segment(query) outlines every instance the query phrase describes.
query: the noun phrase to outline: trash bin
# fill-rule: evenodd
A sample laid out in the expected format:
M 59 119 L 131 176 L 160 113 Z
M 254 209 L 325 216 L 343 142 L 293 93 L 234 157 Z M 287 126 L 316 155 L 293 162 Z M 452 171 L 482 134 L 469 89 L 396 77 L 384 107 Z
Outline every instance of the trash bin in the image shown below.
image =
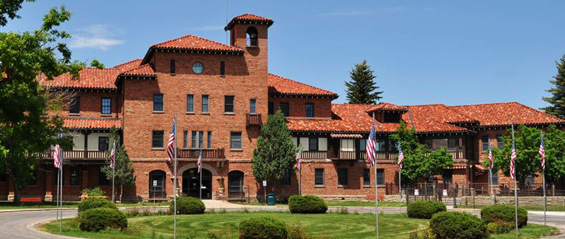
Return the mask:
M 276 204 L 276 200 L 275 195 L 274 193 L 269 193 L 267 199 L 268 206 L 269 205 L 274 205 Z

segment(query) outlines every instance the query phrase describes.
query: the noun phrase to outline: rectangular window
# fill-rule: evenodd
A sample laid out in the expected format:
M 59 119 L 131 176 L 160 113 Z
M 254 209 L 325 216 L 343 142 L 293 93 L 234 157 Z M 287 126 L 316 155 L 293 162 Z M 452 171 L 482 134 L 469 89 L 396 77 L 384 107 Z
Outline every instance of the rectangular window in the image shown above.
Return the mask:
M 389 152 L 396 152 L 398 151 L 398 147 L 397 142 L 393 140 L 389 140 L 389 142 L 388 146 Z
M 70 185 L 72 186 L 76 186 L 80 185 L 80 180 L 79 171 L 78 167 L 71 167 L 70 176 Z
M 213 132 L 209 131 L 207 133 L 207 148 L 210 149 L 212 148 L 212 133 Z
M 325 182 L 324 183 L 325 178 L 324 173 L 324 169 L 315 169 L 315 185 L 318 186 L 323 186 Z
M 101 108 L 101 113 L 104 114 L 111 114 L 111 98 L 107 97 L 102 97 Z
M 377 169 L 377 185 L 380 186 L 384 186 L 385 184 L 385 176 L 384 169 Z
M 107 151 L 109 148 L 109 138 L 107 137 L 99 137 L 98 144 L 98 150 L 101 151 Z
M 230 139 L 230 148 L 233 149 L 242 149 L 242 133 L 240 132 L 231 132 Z
M 365 186 L 369 186 L 370 184 L 370 169 L 366 168 L 364 168 L 363 171 L 363 185 Z
M 105 174 L 102 170 L 102 167 L 100 167 L 99 170 L 99 185 L 104 186 L 108 186 L 110 185 L 110 181 L 107 177 L 106 172 Z
M 450 138 L 449 140 L 448 138 L 448 150 L 455 150 L 459 147 L 458 146 L 457 144 L 458 140 L 454 138 Z
M 497 146 L 498 148 L 502 148 L 504 145 L 502 138 L 502 135 L 497 135 Z
M 268 115 L 273 115 L 274 113 L 274 103 L 272 102 L 268 102 Z
M 340 150 L 343 151 L 351 151 L 349 152 L 355 151 L 354 143 L 354 139 L 341 139 L 341 146 Z
M 209 113 L 209 96 L 207 95 L 202 95 L 202 113 Z
M 165 131 L 159 130 L 155 130 L 153 131 L 152 132 L 152 148 L 163 148 L 164 132 Z
M 279 108 L 282 112 L 285 117 L 289 117 L 290 113 L 289 115 L 289 103 L 287 102 L 280 102 L 279 104 Z
M 225 109 L 224 112 L 227 113 L 235 113 L 234 104 L 234 96 L 225 96 L 224 109 Z
M 452 184 L 453 172 L 452 170 L 445 170 L 442 176 L 442 177 L 444 184 Z
M 176 62 L 173 58 L 171 61 L 170 59 L 170 72 L 173 76 L 176 72 Z
M 188 131 L 184 130 L 186 131 L 183 131 L 183 149 L 187 149 L 188 147 Z
M 359 144 L 360 142 L 360 146 L 359 147 L 361 148 L 359 148 L 361 152 L 366 152 L 366 145 L 367 139 L 360 139 Z
M 80 104 L 81 106 L 80 98 L 81 97 L 77 96 L 73 98 L 72 98 L 70 102 L 70 106 L 69 113 L 74 114 L 79 114 L 80 112 Z
M 318 148 L 318 138 L 309 138 L 309 151 L 316 151 L 320 150 Z
M 204 148 L 204 132 L 202 131 L 192 131 L 192 148 L 195 149 L 200 149 Z
M 280 186 L 290 186 L 291 184 L 291 170 L 287 170 L 287 171 L 281 180 L 280 184 L 282 185 Z
M 187 113 L 193 113 L 194 111 L 194 95 L 190 94 L 188 94 L 187 97 L 187 107 L 186 109 Z
M 250 114 L 256 114 L 256 99 L 250 99 Z
M 493 171 L 492 176 L 492 180 L 491 178 L 492 182 L 491 180 L 492 185 L 497 185 L 499 184 L 498 171 Z
M 327 138 L 318 138 L 318 150 L 321 151 L 327 151 Z
M 348 170 L 344 168 L 340 168 L 339 170 L 338 168 L 338 185 L 343 186 L 347 186 L 348 184 Z
M 385 140 L 383 139 L 377 139 L 376 142 L 376 151 L 380 152 L 384 152 L 385 150 Z
M 305 117 L 314 117 L 314 104 L 312 103 L 306 103 L 305 106 Z
M 489 137 L 488 135 L 485 135 L 481 136 L 482 151 L 484 152 L 488 151 L 489 147 Z
M 220 74 L 221 76 L 225 76 L 225 63 L 226 62 L 222 61 L 220 63 Z
M 163 94 L 154 94 L 153 97 L 153 111 L 156 112 L 163 112 L 164 110 L 163 103 L 164 101 Z

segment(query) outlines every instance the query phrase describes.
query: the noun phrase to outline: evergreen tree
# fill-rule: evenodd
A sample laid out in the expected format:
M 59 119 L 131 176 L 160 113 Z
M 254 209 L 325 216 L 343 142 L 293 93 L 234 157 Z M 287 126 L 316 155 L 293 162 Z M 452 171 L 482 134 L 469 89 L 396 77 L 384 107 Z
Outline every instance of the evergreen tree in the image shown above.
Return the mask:
M 365 60 L 359 64 L 355 64 L 354 68 L 350 72 L 351 81 L 345 82 L 347 89 L 347 98 L 350 104 L 375 104 L 383 97 L 379 96 L 384 92 L 380 91 L 375 91 L 379 89 L 374 79 L 376 78 L 366 60 Z
M 113 170 L 110 166 L 109 156 L 115 142 L 116 146 L 115 159 L 115 187 L 119 187 L 119 195 L 118 200 L 122 201 L 124 187 L 134 186 L 135 184 L 134 170 L 131 162 L 123 144 L 121 142 L 120 137 L 115 127 L 113 127 L 108 151 L 107 152 L 108 157 L 106 164 L 100 169 L 106 174 L 106 178 L 112 183 Z
M 95 59 L 96 60 L 91 61 L 90 66 L 96 68 L 100 69 L 104 69 L 105 67 L 105 65 L 99 61 Z
M 296 151 L 296 147 L 292 141 L 292 138 L 290 132 L 287 127 L 285 118 L 282 112 L 279 109 L 276 114 L 269 117 L 267 123 L 262 127 L 260 135 L 257 142 L 257 146 L 253 152 L 252 167 L 253 174 L 257 182 L 265 180 L 269 181 L 268 185 L 275 185 L 276 180 L 281 180 L 289 171 L 293 172 L 295 161 Z
M 557 74 L 550 82 L 555 86 L 546 91 L 553 95 L 550 97 L 543 97 L 543 100 L 549 103 L 551 105 L 544 108 L 545 112 L 546 112 L 560 118 L 565 118 L 565 54 L 560 60 L 560 62 L 556 62 L 557 68 Z
M 71 63 L 71 53 L 65 44 L 57 41 L 71 37 L 68 33 L 56 29 L 60 24 L 70 19 L 70 12 L 63 7 L 51 9 L 44 17 L 42 26 L 38 30 L 20 33 L 10 32 L 0 32 L 0 172 L 5 172 L 9 177 L 14 189 L 14 202 L 19 204 L 20 196 L 20 191 L 34 175 L 38 161 L 43 153 L 52 145 L 59 143 L 66 147 L 72 144 L 68 139 L 57 140 L 56 136 L 62 126 L 62 120 L 57 117 L 51 117 L 46 114 L 47 108 L 53 106 L 49 100 L 51 96 L 41 88 L 37 79 L 40 72 L 47 80 L 67 72 L 76 77 L 83 65 L 76 63 Z M 6 24 L 7 18 L 17 18 L 16 12 L 21 6 L 22 1 L 1 1 L 0 6 L 0 26 Z

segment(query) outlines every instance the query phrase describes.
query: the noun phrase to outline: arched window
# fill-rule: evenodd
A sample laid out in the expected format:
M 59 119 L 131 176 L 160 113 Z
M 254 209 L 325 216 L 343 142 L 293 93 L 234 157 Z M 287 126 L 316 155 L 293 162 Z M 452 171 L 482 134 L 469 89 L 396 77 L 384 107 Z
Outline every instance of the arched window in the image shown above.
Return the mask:
M 165 198 L 166 196 L 166 173 L 160 170 L 156 170 L 149 173 L 149 189 L 150 194 L 149 197 L 152 198 Z
M 258 36 L 256 28 L 252 27 L 249 27 L 246 33 L 247 47 L 257 47 L 258 45 Z

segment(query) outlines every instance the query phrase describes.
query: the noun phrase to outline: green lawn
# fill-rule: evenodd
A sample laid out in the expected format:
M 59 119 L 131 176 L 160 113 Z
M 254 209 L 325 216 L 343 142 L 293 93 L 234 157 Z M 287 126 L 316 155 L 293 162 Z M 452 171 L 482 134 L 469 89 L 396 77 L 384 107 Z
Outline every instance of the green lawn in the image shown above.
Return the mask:
M 565 211 L 565 206 L 561 205 L 548 205 L 547 207 L 547 211 Z M 520 205 L 520 207 L 525 209 L 529 211 L 542 211 L 544 210 L 543 205 L 539 206 L 524 206 Z M 473 205 L 459 205 L 456 207 L 461 208 L 473 208 Z M 487 206 L 489 205 L 476 205 L 475 208 L 480 209 Z
M 296 214 L 276 212 L 253 212 L 249 213 L 240 212 L 226 213 L 208 213 L 201 215 L 186 215 L 178 216 L 178 238 L 208 238 L 210 232 L 224 238 L 237 238 L 238 225 L 241 220 L 257 216 L 271 216 L 282 220 L 291 225 L 301 225 L 304 231 L 322 238 L 374 238 L 374 214 L 339 214 L 335 213 L 323 214 Z M 151 216 L 147 217 L 129 218 L 129 227 L 127 231 L 121 232 L 111 230 L 98 233 L 87 233 L 79 231 L 77 221 L 73 219 L 64 220 L 64 230 L 62 235 L 91 238 L 160 238 L 172 238 L 173 216 Z M 380 219 L 380 226 L 381 238 L 408 238 L 410 232 L 425 229 L 428 225 L 428 221 L 420 219 L 410 219 L 400 214 L 381 214 Z M 57 222 L 51 222 L 42 228 L 49 232 L 58 233 L 58 226 Z
M 548 236 L 557 234 L 560 231 L 556 228 L 554 227 L 549 227 L 545 228 L 543 225 L 533 224 L 529 223 L 528 225 L 524 227 L 519 229 L 520 234 L 520 238 L 540 238 L 544 236 Z M 497 239 L 514 239 L 515 237 L 515 231 L 513 231 L 507 234 L 499 235 L 498 235 L 490 237 L 490 238 Z

